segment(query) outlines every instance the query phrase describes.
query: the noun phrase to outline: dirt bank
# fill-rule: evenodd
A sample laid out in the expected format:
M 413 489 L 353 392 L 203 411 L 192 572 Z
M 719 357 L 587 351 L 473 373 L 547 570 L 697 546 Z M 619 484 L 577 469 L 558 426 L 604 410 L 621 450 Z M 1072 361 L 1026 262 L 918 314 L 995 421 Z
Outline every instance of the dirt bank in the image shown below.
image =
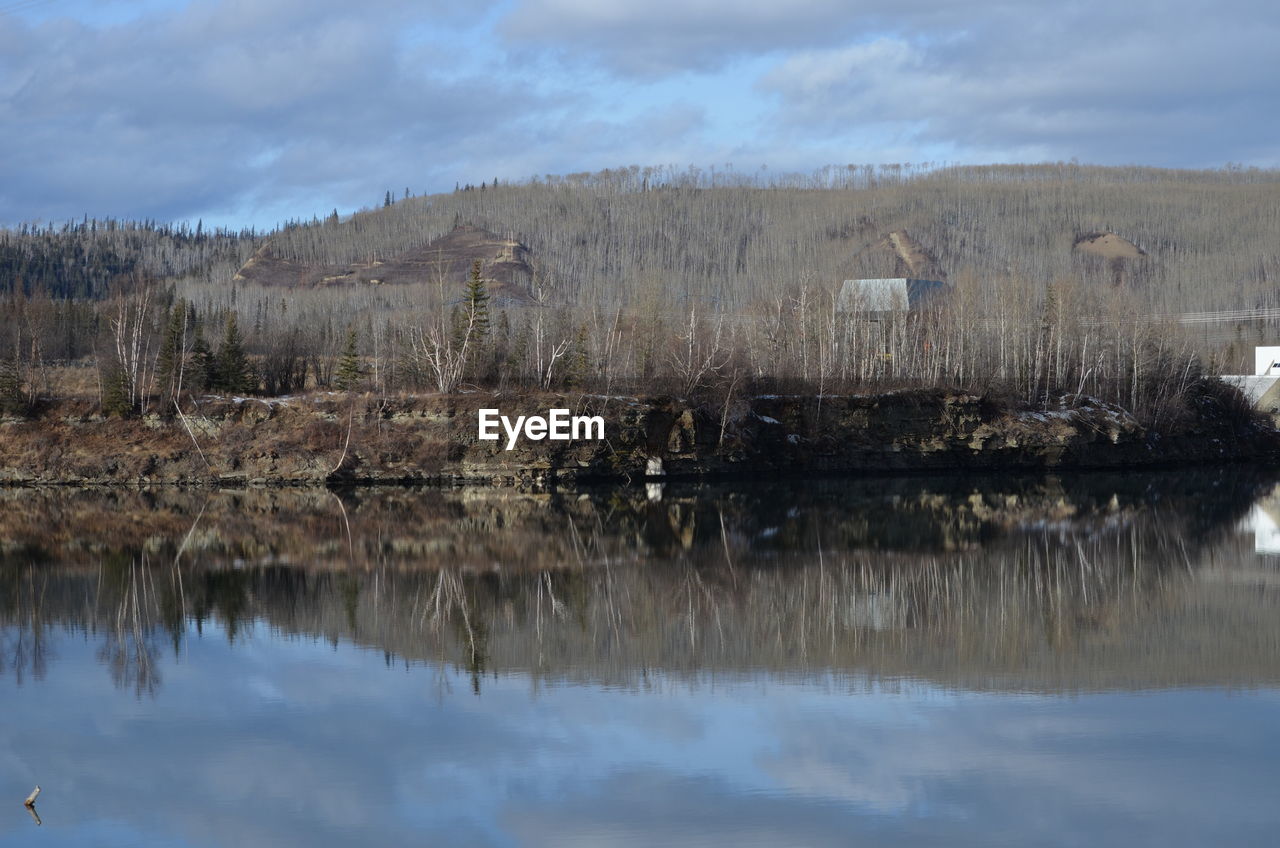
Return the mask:
M 252 483 L 272 484 L 397 482 L 541 485 L 579 481 L 813 473 L 857 473 L 965 469 L 992 471 L 1037 469 L 1112 468 L 1225 461 L 1277 456 L 1276 431 L 1235 410 L 1220 390 L 1208 384 L 1191 395 L 1176 422 L 1158 432 L 1141 427 L 1125 410 L 1090 398 L 1073 398 L 1049 411 L 1015 410 L 966 393 L 930 390 L 847 396 L 756 396 L 713 406 L 696 406 L 674 398 L 610 398 L 588 395 L 505 396 L 489 393 L 385 398 L 331 394 L 273 400 L 208 398 L 181 417 L 105 418 L 77 404 L 54 404 L 35 418 L 0 420 L 0 482 L 25 484 Z M 540 414 L 557 407 L 605 418 L 605 440 L 519 441 L 514 450 L 505 450 L 506 440 L 482 441 L 477 437 L 478 409 L 497 408 L 505 415 Z

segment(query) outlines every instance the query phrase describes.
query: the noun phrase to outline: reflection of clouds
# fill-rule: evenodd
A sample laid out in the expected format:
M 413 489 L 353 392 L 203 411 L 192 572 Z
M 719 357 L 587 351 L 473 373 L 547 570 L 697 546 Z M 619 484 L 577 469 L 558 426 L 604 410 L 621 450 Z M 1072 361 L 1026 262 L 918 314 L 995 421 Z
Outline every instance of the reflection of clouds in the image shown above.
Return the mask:
M 514 802 L 504 811 L 503 822 L 519 844 L 533 846 L 685 845 L 788 846 L 849 846 L 851 834 L 840 810 L 804 800 L 746 794 L 715 776 L 702 778 L 682 777 L 651 769 L 636 769 L 608 776 L 587 793 L 563 799 L 554 805 Z
M 911 682 L 808 685 L 767 678 L 682 683 L 659 675 L 650 691 L 552 684 L 535 690 L 524 674 L 487 678 L 480 698 L 472 695 L 464 672 L 446 672 L 454 686 L 443 695 L 434 685 L 435 668 L 386 668 L 380 653 L 304 639 L 277 639 L 260 626 L 233 647 L 217 634 L 189 641 L 183 662 L 165 657 L 166 686 L 151 700 L 112 688 L 88 645 L 73 636 L 58 641 L 63 660 L 42 685 L 5 686 L 6 731 L 0 734 L 0 792 L 23 798 L 33 780 L 44 784 L 42 841 L 52 845 L 119 844 L 286 846 L 441 844 L 683 844 L 800 845 L 989 843 L 1094 844 L 1244 842 L 1280 821 L 1271 804 L 1280 736 L 1272 719 L 1277 693 L 1170 692 L 1065 698 L 953 693 Z M 0 846 L 25 845 L 30 820 L 0 814 Z
M 1169 693 L 1154 695 L 1101 695 L 1072 701 L 994 696 L 962 697 L 953 703 L 919 709 L 908 701 L 903 710 L 926 717 L 925 722 L 894 722 L 866 726 L 832 713 L 823 720 L 792 724 L 780 730 L 780 754 L 762 759 L 762 766 L 784 793 L 842 803 L 876 812 L 962 821 L 990 823 L 999 819 L 1013 832 L 1049 843 L 1084 833 L 1103 843 L 1125 844 L 1125 840 L 1160 832 L 1169 844 L 1202 844 L 1224 826 L 1247 829 L 1275 816 L 1267 810 L 1260 785 L 1275 782 L 1275 770 L 1262 753 L 1248 748 L 1255 740 L 1274 749 L 1280 738 L 1271 727 L 1265 703 L 1231 701 L 1220 693 Z M 1237 719 L 1230 729 L 1221 724 L 1224 710 Z
M 879 769 L 850 768 L 850 764 L 828 762 L 808 755 L 782 757 L 771 763 L 768 772 L 777 782 L 786 794 L 818 800 L 826 800 L 850 803 L 884 814 L 900 813 L 908 810 L 918 793 L 897 775 L 881 773 Z

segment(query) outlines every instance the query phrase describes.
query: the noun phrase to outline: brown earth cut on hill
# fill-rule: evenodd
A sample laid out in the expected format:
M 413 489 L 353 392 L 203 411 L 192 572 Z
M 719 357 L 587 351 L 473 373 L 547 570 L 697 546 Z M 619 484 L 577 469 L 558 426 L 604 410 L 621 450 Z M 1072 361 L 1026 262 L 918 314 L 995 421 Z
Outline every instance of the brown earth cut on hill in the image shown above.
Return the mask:
M 1077 238 L 1073 246 L 1074 250 L 1084 253 L 1095 255 L 1107 260 L 1122 259 L 1138 259 L 1146 255 L 1144 251 L 1132 242 L 1113 233 L 1090 233 Z
M 873 258 L 879 267 L 884 269 L 879 272 L 885 277 L 935 280 L 947 282 L 947 274 L 932 252 L 905 229 L 899 229 L 888 233 L 856 254 L 855 258 Z
M 401 285 L 444 282 L 450 288 L 462 285 L 475 262 L 480 261 L 483 276 L 489 281 L 489 293 L 501 305 L 518 305 L 532 302 L 530 287 L 533 271 L 528 248 L 519 242 L 470 225 L 459 225 L 447 234 L 424 245 L 391 258 L 340 265 L 325 265 L 294 262 L 279 256 L 270 242 L 260 248 L 236 274 L 235 281 L 269 287 L 316 288 L 335 286 Z
M 1104 260 L 1113 285 L 1119 287 L 1132 279 L 1134 267 L 1148 256 L 1146 252 L 1129 240 L 1110 232 L 1094 232 L 1082 235 L 1076 238 L 1073 244 L 1073 252 Z

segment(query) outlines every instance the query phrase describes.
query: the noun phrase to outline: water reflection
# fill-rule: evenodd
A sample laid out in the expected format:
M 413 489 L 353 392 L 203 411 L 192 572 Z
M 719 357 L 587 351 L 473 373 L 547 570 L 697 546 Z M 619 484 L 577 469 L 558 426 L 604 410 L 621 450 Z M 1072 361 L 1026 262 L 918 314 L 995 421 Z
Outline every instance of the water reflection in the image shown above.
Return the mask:
M 0 752 L 0 847 L 32 845 L 35 825 L 17 802 L 41 783 L 39 844 L 160 846 L 531 845 L 1267 845 L 1280 826 L 1272 795 L 1279 779 L 1280 557 L 1267 552 L 1278 502 L 1274 479 L 1239 471 L 1063 479 L 815 481 L 799 487 L 752 486 L 540 495 L 482 491 L 0 491 L 0 686 L 6 709 Z
M 1280 675 L 1275 559 L 1257 550 L 1269 531 L 1259 522 L 1276 501 L 1272 480 L 1234 470 L 1209 473 L 1054 479 L 821 481 L 793 488 L 766 486 L 667 490 L 658 502 L 642 491 L 534 495 L 505 492 L 262 490 L 238 492 L 5 490 L 0 595 L 4 669 L 18 681 L 47 674 L 50 630 L 80 631 L 95 642 L 115 684 L 143 696 L 162 686 L 164 659 L 212 622 L 234 643 L 244 628 L 261 621 L 280 631 L 375 648 L 395 663 L 444 663 L 463 670 L 478 693 L 491 673 L 638 686 L 654 671 L 678 675 L 810 675 L 833 672 L 920 678 L 949 686 L 1047 691 L 1187 685 L 1259 685 Z

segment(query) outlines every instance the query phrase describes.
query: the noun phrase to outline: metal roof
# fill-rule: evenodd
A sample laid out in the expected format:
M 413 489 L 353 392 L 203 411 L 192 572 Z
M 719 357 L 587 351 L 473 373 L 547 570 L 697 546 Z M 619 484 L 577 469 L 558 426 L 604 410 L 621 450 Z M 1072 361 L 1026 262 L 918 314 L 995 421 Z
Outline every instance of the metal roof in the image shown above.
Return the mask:
M 837 301 L 837 308 L 843 311 L 893 312 L 917 309 L 930 299 L 946 289 L 946 284 L 940 281 L 910 278 L 878 278 L 872 279 L 844 280 Z

